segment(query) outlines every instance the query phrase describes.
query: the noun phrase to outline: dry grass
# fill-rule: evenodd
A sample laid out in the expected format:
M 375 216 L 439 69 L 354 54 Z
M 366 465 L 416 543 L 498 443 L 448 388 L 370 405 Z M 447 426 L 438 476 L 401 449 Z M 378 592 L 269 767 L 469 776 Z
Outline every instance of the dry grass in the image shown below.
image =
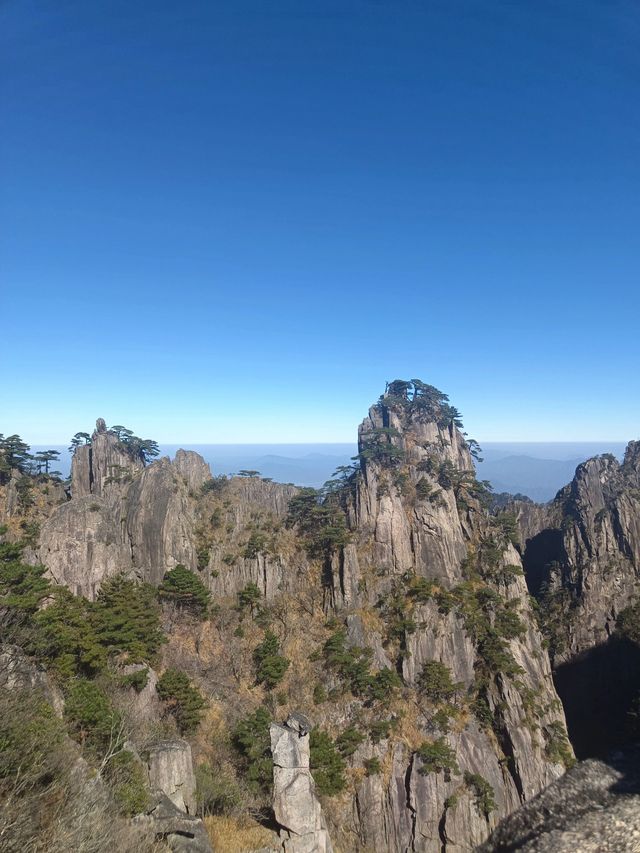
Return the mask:
M 266 847 L 278 847 L 280 843 L 276 834 L 250 819 L 239 819 L 223 816 L 209 816 L 204 818 L 204 823 L 214 850 L 224 851 L 224 853 L 242 853 Z

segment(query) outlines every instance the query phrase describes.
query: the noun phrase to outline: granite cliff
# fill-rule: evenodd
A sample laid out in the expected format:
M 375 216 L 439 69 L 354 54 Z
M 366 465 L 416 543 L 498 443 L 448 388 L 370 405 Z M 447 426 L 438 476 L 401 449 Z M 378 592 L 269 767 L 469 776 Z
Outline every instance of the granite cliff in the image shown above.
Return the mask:
M 359 427 L 359 453 L 352 467 L 341 469 L 321 493 L 249 477 L 214 477 L 198 454 L 180 450 L 174 459 L 140 460 L 100 419 L 90 444 L 75 449 L 69 501 L 57 492 L 28 510 L 39 523 L 24 552 L 31 564 L 43 563 L 48 578 L 93 602 L 103 586 L 123 575 L 160 589 L 164 638 L 140 694 L 127 694 L 126 714 L 133 727 L 132 743 L 153 783 L 170 801 L 176 790 L 186 792 L 175 808 L 194 810 L 192 781 L 181 782 L 187 746 L 197 768 L 196 808 L 208 817 L 213 846 L 225 849 L 215 821 L 247 821 L 250 813 L 264 825 L 259 842 L 243 835 L 246 850 L 462 853 L 482 844 L 499 823 L 560 778 L 574 760 L 552 671 L 563 696 L 563 670 L 619 636 L 615 625 L 635 597 L 640 535 L 638 445 L 631 443 L 622 466 L 609 457 L 588 461 L 549 506 L 517 501 L 491 514 L 486 486 L 476 479 L 473 462 L 476 445 L 462 432 L 459 414 L 436 388 L 417 381 L 391 383 Z M 186 747 L 171 728 L 175 706 L 157 689 L 158 672 L 184 673 L 205 702 Z M 176 586 L 169 595 L 166 578 L 177 569 L 211 600 L 206 612 L 187 607 Z M 5 485 L 2 508 L 12 536 L 24 514 Z
M 547 638 L 557 686 L 564 703 L 576 749 L 581 756 L 600 755 L 629 737 L 627 716 L 640 693 L 640 671 L 637 645 L 623 628 L 624 613 L 636 603 L 640 573 L 640 442 L 633 441 L 628 444 L 622 463 L 608 455 L 593 458 L 579 465 L 572 482 L 561 490 L 553 501 L 545 505 L 515 502 L 507 510 L 515 514 L 519 530 L 519 544 L 530 590 L 537 599 Z

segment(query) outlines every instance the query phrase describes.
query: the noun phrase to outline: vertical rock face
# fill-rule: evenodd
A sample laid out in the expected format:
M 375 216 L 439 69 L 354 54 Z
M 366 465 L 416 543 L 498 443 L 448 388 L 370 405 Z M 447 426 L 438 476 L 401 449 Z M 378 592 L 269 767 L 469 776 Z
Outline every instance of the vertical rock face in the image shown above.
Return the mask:
M 49 576 L 57 583 L 66 585 L 75 593 L 94 600 L 103 580 L 118 573 L 132 570 L 131 549 L 112 506 L 102 498 L 89 495 L 72 500 L 62 506 L 43 524 L 40 534 L 36 560 L 47 567 Z
M 122 512 L 127 538 L 131 545 L 132 562 L 137 573 L 146 580 L 156 585 L 160 583 L 166 571 L 181 563 L 192 569 L 197 569 L 193 514 L 193 510 L 184 482 L 167 457 L 155 462 L 147 468 L 130 484 L 121 502 Z
M 175 739 L 158 743 L 149 749 L 148 766 L 148 772 L 151 789 L 162 791 L 178 809 L 189 814 L 195 814 L 196 808 L 196 782 L 193 768 L 191 748 L 188 742 L 181 739 Z
M 200 489 L 205 482 L 211 479 L 211 474 L 210 467 L 201 456 L 193 451 L 186 451 L 180 448 L 176 453 L 173 463 L 175 468 L 184 479 L 190 491 L 195 492 Z
M 286 624 L 284 634 L 292 654 L 298 648 L 300 671 L 288 670 L 296 704 L 302 696 L 315 722 L 335 736 L 349 727 L 359 727 L 365 741 L 350 762 L 349 791 L 324 803 L 323 820 L 309 767 L 309 738 L 296 717 L 271 728 L 277 819 L 282 829 L 282 847 L 291 853 L 331 850 L 327 825 L 336 848 L 369 853 L 463 853 L 482 841 L 499 821 L 564 771 L 561 758 L 571 754 L 564 738 L 564 718 L 552 682 L 549 661 L 532 614 L 518 554 L 505 531 L 484 509 L 482 485 L 476 481 L 469 446 L 457 426 L 457 414 L 437 390 L 418 382 L 411 393 L 394 389 L 373 406 L 359 430 L 361 470 L 348 478 L 332 499 L 340 519 L 328 528 L 329 545 L 311 549 L 303 531 L 287 518 L 290 501 L 300 490 L 251 478 L 216 484 L 204 494 L 200 488 L 209 476 L 205 462 L 186 452 L 128 472 L 116 483 L 106 482 L 117 451 L 108 433 L 97 430 L 100 463 L 80 447 L 75 480 L 90 492 L 56 511 L 42 529 L 40 557 L 56 580 L 92 597 L 105 575 L 124 568 L 157 585 L 167 569 L 180 562 L 193 569 L 208 562 L 209 586 L 217 601 L 237 603 L 237 594 L 251 583 Z M 369 653 L 366 677 L 394 683 L 376 699 L 352 686 L 322 657 L 333 624 L 341 629 L 347 654 Z M 429 692 L 428 673 L 432 667 L 452 684 L 445 700 Z M 311 705 L 312 678 L 334 693 L 337 700 Z M 364 774 L 365 760 L 380 771 Z M 228 647 L 238 632 L 221 637 Z M 383 726 L 375 737 L 369 733 L 374 725 Z
M 531 611 L 518 553 L 500 530 L 495 529 L 480 505 L 481 488 L 475 479 L 468 447 L 445 403 L 387 396 L 374 406 L 360 428 L 359 441 L 363 467 L 348 513 L 355 539 L 332 568 L 333 595 L 337 607 L 376 602 L 399 592 L 405 602 L 411 601 L 411 589 L 421 589 L 400 643 L 406 649 L 397 662 L 406 683 L 419 690 L 420 673 L 428 662 L 443 664 L 466 695 L 476 694 L 480 700 L 467 706 L 469 715 L 465 723 L 440 732 L 426 709 L 418 711 L 415 724 L 425 742 L 446 744 L 456 756 L 456 771 L 427 768 L 419 753 L 398 743 L 393 750 L 389 782 L 367 778 L 356 791 L 360 835 L 366 849 L 436 852 L 469 850 L 482 841 L 501 816 L 508 814 L 564 772 L 549 745 L 557 732 L 564 738 L 564 717 L 553 685 L 549 661 Z M 494 794 L 494 809 L 479 807 L 477 779 L 487 782 Z M 499 623 L 517 613 L 518 630 L 500 634 Z M 507 656 L 494 656 L 489 647 L 496 642 Z M 488 717 L 474 717 L 483 706 Z
M 252 556 L 245 556 L 246 531 L 254 522 L 255 517 L 262 517 L 280 526 L 287 515 L 289 501 L 298 491 L 297 487 L 268 482 L 257 478 L 234 478 L 225 485 L 225 500 L 230 504 L 226 512 L 226 521 L 229 529 L 228 546 L 213 544 L 209 553 L 210 590 L 214 596 L 234 596 L 248 584 L 255 583 L 265 598 L 272 602 L 283 590 L 295 588 L 298 581 L 297 575 L 307 567 L 305 556 L 291 548 L 285 553 L 258 551 Z M 233 549 L 238 554 L 231 565 L 225 561 L 225 553 Z
M 37 552 L 34 557 L 45 565 L 52 579 L 71 588 L 75 593 L 94 598 L 103 580 L 120 572 L 132 572 L 146 581 L 159 585 L 167 570 L 181 563 L 192 569 L 197 567 L 194 503 L 189 494 L 190 488 L 199 488 L 210 476 L 208 465 L 196 453 L 180 451 L 176 463 L 163 458 L 146 467 L 129 457 L 120 444 L 115 433 L 97 429 L 90 445 L 77 447 L 72 464 L 72 500 L 57 509 L 42 526 Z
M 586 756 L 603 753 L 620 742 L 625 726 L 625 713 L 640 691 L 640 650 L 615 633 L 619 614 L 633 601 L 640 588 L 640 442 L 632 442 L 628 445 L 622 465 L 611 455 L 593 458 L 578 466 L 573 481 L 558 493 L 554 501 L 544 506 L 516 504 L 524 562 L 530 591 L 538 597 L 547 626 L 557 685 L 564 702 L 573 742 L 579 755 Z
M 543 588 L 567 591 L 571 604 L 570 618 L 565 622 L 566 634 L 556 655 L 556 663 L 561 663 L 607 640 L 613 631 L 618 614 L 627 604 L 636 591 L 640 570 L 640 442 L 630 442 L 622 465 L 611 455 L 593 458 L 578 466 L 573 481 L 559 492 L 553 503 L 544 507 L 532 506 L 519 512 L 528 581 L 535 595 Z
M 119 495 L 121 485 L 128 483 L 143 467 L 142 461 L 131 457 L 118 439 L 116 433 L 107 430 L 103 419 L 99 418 L 90 445 L 77 446 L 72 461 L 71 475 L 72 485 L 72 497 L 82 497 L 90 494 L 102 497 L 112 497 Z
M 274 799 L 273 803 L 275 818 L 281 828 L 282 850 L 288 853 L 332 853 L 332 845 L 322 817 L 321 807 L 315 793 L 315 788 L 309 767 L 310 762 L 309 741 L 309 725 L 300 715 L 292 714 L 283 725 L 272 724 L 270 728 L 271 747 L 274 766 Z

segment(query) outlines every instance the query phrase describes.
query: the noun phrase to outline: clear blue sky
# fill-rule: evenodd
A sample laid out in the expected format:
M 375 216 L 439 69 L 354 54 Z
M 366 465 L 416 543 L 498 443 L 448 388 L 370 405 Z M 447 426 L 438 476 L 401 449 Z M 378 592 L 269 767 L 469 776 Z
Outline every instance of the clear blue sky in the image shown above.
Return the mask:
M 148 3 L 134 0 L 3 0 L 0 6 L 1 334 L 0 432 L 18 431 L 34 443 L 63 441 L 101 416 L 164 442 L 352 441 L 357 424 L 389 379 L 418 377 L 448 392 L 472 435 L 482 440 L 628 439 L 639 435 L 640 181 L 640 7 L 637 2 L 581 0 L 239 0 Z

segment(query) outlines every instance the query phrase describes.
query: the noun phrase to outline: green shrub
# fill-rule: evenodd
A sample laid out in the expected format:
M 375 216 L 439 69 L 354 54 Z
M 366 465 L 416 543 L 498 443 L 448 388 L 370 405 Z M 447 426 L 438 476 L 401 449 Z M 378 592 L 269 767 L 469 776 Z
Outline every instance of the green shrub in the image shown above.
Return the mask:
M 419 604 L 424 604 L 431 600 L 434 596 L 434 583 L 422 577 L 415 576 L 410 579 L 408 587 L 408 595 Z
M 197 808 L 200 817 L 212 814 L 232 815 L 243 807 L 243 795 L 237 781 L 231 772 L 225 767 L 216 766 L 215 768 L 208 764 L 200 764 L 195 767 Z
M 563 764 L 566 769 L 572 767 L 575 761 L 567 736 L 566 730 L 560 721 L 555 721 L 544 727 L 543 732 L 545 740 L 545 753 L 549 761 L 556 763 Z
M 37 611 L 42 601 L 48 594 L 51 586 L 49 582 L 44 576 L 46 570 L 44 566 L 30 566 L 21 562 L 22 546 L 14 543 L 1 543 L 0 548 L 0 603 L 8 608 L 21 614 L 32 614 Z
M 93 681 L 81 678 L 74 681 L 69 685 L 66 693 L 64 711 L 70 732 L 82 745 L 86 745 L 99 755 L 110 745 L 116 749 L 123 737 L 121 729 L 121 717 L 113 707 L 105 691 Z
M 418 680 L 419 688 L 424 695 L 434 703 L 437 704 L 444 702 L 449 702 L 463 686 L 461 683 L 453 683 L 450 669 L 444 664 L 438 661 L 432 660 L 425 663 Z
M 370 738 L 373 743 L 378 743 L 382 740 L 388 738 L 392 728 L 392 723 L 388 720 L 378 720 L 371 723 L 369 727 L 369 734 Z
M 313 697 L 314 704 L 318 705 L 322 704 L 327 701 L 327 692 L 325 687 L 321 683 L 317 683 L 314 688 Z
M 617 620 L 616 627 L 619 633 L 628 640 L 640 645 L 640 598 L 621 611 Z
M 239 607 L 241 611 L 248 610 L 253 614 L 262 599 L 262 594 L 256 583 L 250 582 L 238 594 Z
M 450 705 L 445 705 L 437 710 L 431 719 L 431 723 L 444 734 L 450 733 L 451 728 L 451 719 L 455 717 L 456 713 L 456 709 Z
M 313 488 L 303 488 L 289 502 L 288 513 L 285 523 L 288 528 L 296 528 L 305 546 L 308 555 L 313 558 L 325 557 L 338 548 L 348 543 L 350 539 L 346 524 L 346 517 L 335 495 L 329 496 L 322 501 L 322 494 Z
M 337 749 L 336 745 L 328 733 L 321 729 L 315 727 L 310 734 L 310 765 L 314 781 L 320 794 L 331 796 L 339 793 L 346 787 L 345 768 L 345 763 Z
M 121 676 L 120 681 L 120 685 L 124 688 L 131 688 L 139 693 L 145 688 L 148 682 L 149 671 L 148 668 L 143 668 Z
M 199 618 L 204 618 L 210 602 L 210 593 L 197 575 L 179 563 L 172 569 L 166 572 L 163 580 L 159 587 L 158 591 L 160 598 L 174 603 L 179 607 L 189 611 Z
M 364 736 L 355 726 L 351 725 L 342 732 L 337 738 L 335 742 L 339 752 L 345 758 L 349 757 L 354 754 L 358 747 L 364 740 Z
M 220 495 L 225 489 L 228 483 L 227 475 L 218 475 L 206 481 L 201 487 L 202 494 L 207 494 L 211 493 L 215 495 Z
M 368 777 L 379 774 L 382 770 L 380 760 L 376 757 L 371 757 L 373 758 L 366 759 L 363 763 L 366 775 Z
M 427 500 L 433 491 L 433 488 L 427 479 L 421 478 L 416 484 L 416 496 L 421 500 Z
M 157 683 L 157 693 L 167 704 L 169 711 L 174 717 L 179 730 L 182 734 L 191 733 L 197 728 L 201 718 L 201 713 L 206 703 L 199 691 L 192 685 L 187 675 L 175 669 L 171 668 L 165 671 Z
M 347 637 L 344 629 L 340 628 L 332 634 L 324 644 L 322 653 L 327 664 L 331 667 L 337 669 L 341 677 L 347 683 L 353 695 L 381 701 L 388 700 L 403 683 L 397 673 L 386 667 L 374 674 L 369 670 L 374 653 L 370 647 L 347 646 Z
M 165 639 L 161 629 L 159 608 L 155 589 L 147 583 L 138 583 L 122 575 L 116 575 L 103 583 L 98 596 L 95 611 L 95 629 L 97 641 L 105 648 L 108 654 L 125 654 L 129 662 L 138 663 L 152 660 Z
M 455 752 L 446 742 L 443 737 L 433 741 L 426 741 L 418 748 L 417 753 L 421 760 L 422 764 L 419 770 L 420 774 L 427 775 L 432 772 L 439 773 L 444 771 L 447 772 L 459 773 Z
M 37 522 L 24 520 L 19 524 L 22 531 L 21 545 L 28 547 L 35 548 L 37 544 L 40 532 L 40 526 Z
M 261 707 L 238 722 L 232 734 L 232 743 L 241 757 L 246 779 L 254 792 L 268 795 L 271 790 L 273 769 L 269 729 L 271 718 L 269 711 L 265 707 Z
M 526 628 L 522 620 L 514 610 L 507 608 L 503 608 L 496 613 L 494 624 L 494 628 L 499 635 L 506 639 L 511 639 L 521 637 L 526 633 Z
M 380 701 L 385 701 L 392 697 L 395 692 L 402 686 L 402 680 L 398 673 L 385 666 L 373 675 L 369 687 L 368 693 L 371 698 Z
M 516 515 L 512 512 L 505 511 L 496 516 L 496 521 L 505 539 L 515 545 L 519 545 L 519 529 Z
M 87 676 L 94 676 L 105 668 L 108 660 L 107 650 L 98 640 L 94 626 L 96 605 L 83 598 L 74 596 L 66 587 L 57 587 L 52 594 L 53 602 L 34 616 L 34 626 L 36 630 L 30 650 L 40 659 L 46 661 L 61 679 L 68 680 L 78 675 Z
M 0 693 L 0 781 L 7 780 L 11 783 L 21 778 L 29 787 L 38 785 L 55 771 L 58 747 L 64 742 L 65 731 L 62 722 L 56 716 L 52 707 L 39 692 L 30 690 L 8 691 L 4 688 Z
M 476 695 L 471 705 L 471 710 L 483 729 L 493 729 L 494 717 L 486 694 L 486 690 L 480 690 Z
M 203 571 L 207 568 L 210 558 L 210 547 L 206 544 L 199 544 L 196 548 L 196 552 L 197 566 L 198 570 Z
M 474 792 L 475 796 L 474 802 L 479 811 L 487 819 L 492 812 L 496 810 L 497 806 L 495 799 L 495 793 L 493 788 L 489 782 L 481 775 L 468 772 L 464 772 L 464 783 Z
M 521 674 L 523 670 L 515 661 L 504 640 L 491 630 L 487 631 L 478 644 L 479 661 L 477 665 L 480 670 L 484 670 L 488 674 L 495 674 L 500 673 L 507 676 L 513 676 Z
M 279 654 L 280 648 L 278 639 L 274 633 L 268 630 L 263 641 L 254 651 L 254 661 L 256 665 L 256 672 L 257 682 L 264 684 L 267 689 L 271 690 L 283 679 L 291 661 Z
M 112 758 L 107 767 L 107 781 L 121 812 L 130 817 L 143 812 L 149 807 L 150 799 L 147 775 L 143 767 L 131 752 L 127 750 L 123 750 Z
M 242 556 L 247 559 L 255 559 L 262 553 L 268 552 L 268 537 L 262 532 L 254 531 L 250 536 L 242 552 Z
M 400 441 L 402 437 L 399 431 L 393 428 L 383 427 L 373 429 L 362 435 L 360 443 L 360 451 L 358 455 L 361 463 L 372 461 L 383 467 L 394 467 L 403 462 L 406 457 L 405 449 L 392 442 Z

